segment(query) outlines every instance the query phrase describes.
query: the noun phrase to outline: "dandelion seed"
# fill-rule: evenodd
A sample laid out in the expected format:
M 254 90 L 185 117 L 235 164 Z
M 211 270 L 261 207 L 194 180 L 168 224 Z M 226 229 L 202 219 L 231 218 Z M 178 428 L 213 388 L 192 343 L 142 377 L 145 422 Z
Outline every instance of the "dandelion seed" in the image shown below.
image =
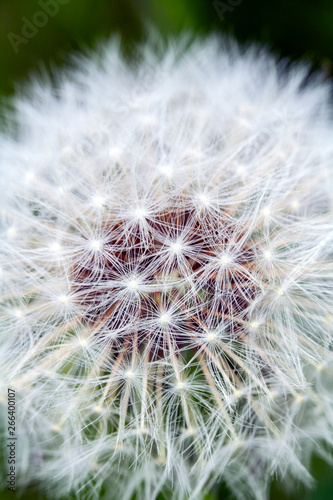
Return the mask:
M 242 391 L 238 390 L 235 390 L 234 393 L 234 395 L 236 399 L 240 399 L 243 395 Z
M 92 198 L 92 204 L 97 208 L 102 208 L 105 203 L 105 201 L 104 197 L 100 196 L 101 195 L 97 195 Z
M 118 160 L 120 159 L 122 154 L 122 150 L 121 149 L 117 147 L 112 147 L 114 148 L 109 148 L 108 153 L 110 158 L 114 160 Z
M 194 436 L 196 432 L 194 428 L 190 427 L 186 429 L 186 434 L 191 437 L 193 437 Z
M 259 323 L 255 321 L 254 321 L 250 323 L 250 327 L 254 330 L 257 330 L 259 327 Z
M 134 213 L 135 217 L 139 220 L 144 220 L 148 215 L 146 211 L 142 208 L 137 208 Z
M 103 412 L 103 407 L 100 405 L 95 405 L 97 406 L 94 406 L 93 410 L 95 411 L 93 412 L 99 413 L 99 414 Z
M 131 280 L 128 284 L 129 289 L 135 291 L 133 290 L 137 290 L 138 286 L 138 282 L 135 280 Z
M 65 157 L 66 158 L 71 158 L 69 157 L 73 156 L 74 152 L 73 148 L 69 146 L 65 146 L 61 151 L 61 156 Z M 64 188 L 59 188 L 62 189 Z
M 220 260 L 221 265 L 225 267 L 229 266 L 232 262 L 232 260 L 230 256 L 226 254 L 222 254 L 224 255 L 221 255 Z
M 24 313 L 22 309 L 15 309 L 14 312 L 15 317 L 20 318 L 22 318 L 24 315 Z
M 170 321 L 171 319 L 169 314 L 165 313 L 160 316 L 160 320 L 162 324 L 166 324 L 170 323 Z
M 26 183 L 29 183 L 33 181 L 35 177 L 35 176 L 34 172 L 29 172 L 25 175 L 25 179 Z
M 15 237 L 17 233 L 17 231 L 15 227 L 12 227 L 7 230 L 8 239 L 9 237 L 10 239 Z
M 207 338 L 209 341 L 210 342 L 214 342 L 216 339 L 216 335 L 213 333 L 209 333 L 207 336 Z
M 65 295 L 60 295 L 58 299 L 61 304 L 67 304 L 69 301 L 69 297 Z
M 125 375 L 126 375 L 126 378 L 130 380 L 134 379 L 134 377 L 135 375 L 133 371 L 129 370 L 128 370 Z
M 170 250 L 171 248 L 172 253 L 177 254 L 177 255 L 181 253 L 183 249 L 183 246 L 178 242 L 176 242 L 170 245 Z
M 100 251 L 102 248 L 102 242 L 98 240 L 93 240 L 90 242 L 90 246 L 91 250 L 96 251 Z
M 291 206 L 290 204 L 292 210 L 298 210 L 300 208 L 300 204 L 298 200 L 294 200 L 291 204 Z
M 236 169 L 236 173 L 240 176 L 243 176 L 246 172 L 246 168 L 242 165 L 238 165 Z
M 273 256 L 271 252 L 269 251 L 265 251 L 264 254 L 264 258 L 269 261 L 272 260 Z
M 209 197 L 208 199 L 207 195 L 203 194 L 199 194 L 198 197 L 199 200 L 201 205 L 204 207 L 207 207 L 209 204 Z
M 166 177 L 171 177 L 173 172 L 173 170 L 171 166 L 169 165 L 162 165 L 158 167 L 160 168 L 159 169 L 160 173 Z
M 59 254 L 62 252 L 62 246 L 58 243 L 54 243 L 50 245 L 49 248 L 52 253 Z
M 59 433 L 61 431 L 61 427 L 63 427 L 59 424 L 55 424 L 53 425 L 52 426 L 52 430 L 57 433 Z
M 79 340 L 79 344 L 83 347 L 87 347 L 89 344 L 89 340 L 87 339 L 81 338 L 77 339 Z

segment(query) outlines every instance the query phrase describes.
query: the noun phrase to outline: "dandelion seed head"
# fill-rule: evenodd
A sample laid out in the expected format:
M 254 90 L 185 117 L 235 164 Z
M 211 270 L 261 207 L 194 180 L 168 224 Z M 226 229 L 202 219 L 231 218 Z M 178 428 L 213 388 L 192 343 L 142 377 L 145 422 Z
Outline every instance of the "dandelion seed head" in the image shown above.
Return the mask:
M 50 497 L 65 498 L 86 490 L 89 500 L 104 489 L 107 496 L 123 499 L 171 495 L 178 500 L 201 499 L 213 484 L 223 479 L 239 499 L 264 500 L 272 478 L 279 477 L 289 486 L 309 479 L 307 468 L 314 451 L 328 449 L 333 441 L 332 371 L 333 223 L 333 153 L 329 87 L 304 77 L 305 71 L 298 66 L 291 70 L 275 62 L 274 57 L 252 48 L 240 50 L 234 42 L 224 44 L 213 38 L 192 43 L 186 50 L 172 43 L 157 55 L 152 45 L 144 45 L 135 65 L 125 62 L 116 43 L 104 44 L 97 57 L 85 56 L 74 71 L 57 79 L 57 92 L 49 85 L 32 87 L 28 101 L 17 100 L 18 138 L 1 135 L 0 168 L 4 194 L 0 216 L 1 302 L 0 364 L 4 379 L 20 398 L 17 426 L 25 436 L 18 462 L 23 471 L 29 462 L 29 473 L 21 475 L 22 488 L 40 480 Z M 36 458 L 43 457 L 43 468 Z

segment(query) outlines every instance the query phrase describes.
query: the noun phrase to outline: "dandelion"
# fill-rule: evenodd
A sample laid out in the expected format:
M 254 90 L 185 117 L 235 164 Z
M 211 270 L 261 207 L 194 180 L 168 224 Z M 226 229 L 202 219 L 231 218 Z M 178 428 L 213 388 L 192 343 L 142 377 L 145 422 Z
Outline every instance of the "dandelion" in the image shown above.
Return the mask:
M 137 66 L 125 64 L 115 43 L 106 44 L 97 57 L 84 57 L 74 72 L 58 77 L 57 89 L 34 83 L 27 99 L 17 99 L 18 135 L 1 137 L 2 206 L 1 219 L 1 403 L 5 433 L 7 386 L 17 394 L 18 484 L 23 488 L 33 481 L 47 490 L 50 498 L 66 498 L 74 492 L 80 498 L 96 498 L 103 486 L 109 499 L 156 499 L 160 492 L 176 500 L 201 499 L 213 484 L 224 480 L 238 499 L 266 499 L 272 477 L 277 477 L 291 487 L 299 481 L 311 486 L 308 464 L 313 453 L 328 457 L 333 438 L 332 375 L 333 238 L 332 125 L 327 84 L 308 79 L 303 66 L 282 67 L 273 57 L 252 47 L 244 51 L 233 45 L 210 39 L 190 45 L 172 43 L 161 55 L 145 44 Z M 133 86 L 141 105 L 133 106 Z

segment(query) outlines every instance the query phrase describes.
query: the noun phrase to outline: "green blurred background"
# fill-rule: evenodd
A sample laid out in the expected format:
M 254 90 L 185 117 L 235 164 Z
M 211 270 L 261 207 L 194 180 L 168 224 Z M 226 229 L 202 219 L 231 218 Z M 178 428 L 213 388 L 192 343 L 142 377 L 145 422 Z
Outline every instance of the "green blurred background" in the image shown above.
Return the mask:
M 323 70 L 328 78 L 332 78 L 333 44 L 333 0 L 140 0 L 58 0 L 59 10 L 53 15 L 38 15 L 44 0 L 0 0 L 0 97 L 3 101 L 14 92 L 16 84 L 22 82 L 31 74 L 42 73 L 45 69 L 49 70 L 68 61 L 67 54 L 88 47 L 93 47 L 97 40 L 108 37 L 112 33 L 119 33 L 128 54 L 137 41 L 144 40 L 148 26 L 154 26 L 164 33 L 178 33 L 183 30 L 190 30 L 195 33 L 203 34 L 215 31 L 231 34 L 242 42 L 261 41 L 279 55 L 295 59 L 304 59 L 311 62 L 313 68 Z M 313 459 L 312 471 L 317 483 L 316 489 L 309 492 L 302 489 L 289 495 L 276 484 L 272 484 L 270 500 L 292 499 L 297 500 L 328 500 L 333 498 L 333 471 L 319 459 Z M 221 485 L 205 499 L 210 500 L 230 499 L 228 492 Z M 0 500 L 13 499 L 16 495 L 10 492 L 0 492 Z M 23 498 L 44 500 L 43 496 L 38 496 L 32 491 L 25 494 Z M 40 26 L 27 29 L 29 22 Z

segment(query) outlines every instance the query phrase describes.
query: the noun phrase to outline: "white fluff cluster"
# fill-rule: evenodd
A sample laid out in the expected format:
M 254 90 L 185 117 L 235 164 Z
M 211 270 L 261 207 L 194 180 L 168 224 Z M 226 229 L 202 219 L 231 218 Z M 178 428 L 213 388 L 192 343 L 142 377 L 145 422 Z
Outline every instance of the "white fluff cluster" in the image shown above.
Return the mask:
M 243 51 L 234 44 L 210 39 L 190 45 L 171 43 L 162 55 L 146 44 L 136 65 L 125 63 L 114 41 L 77 63 L 75 71 L 59 76 L 55 85 L 35 83 L 26 98 L 16 100 L 19 127 L 16 136 L 2 136 L 0 165 L 2 174 L 1 257 L 1 396 L 5 432 L 7 387 L 14 389 L 17 395 L 18 481 L 21 486 L 35 480 L 48 489 L 50 497 L 67 497 L 74 492 L 80 499 L 96 497 L 103 485 L 108 500 L 154 500 L 161 491 L 176 500 L 200 499 L 214 482 L 224 480 L 239 499 L 266 499 L 271 477 L 276 476 L 291 484 L 299 480 L 311 484 L 308 468 L 313 451 L 328 458 L 333 436 L 332 378 L 333 232 L 333 128 L 329 108 L 329 87 L 317 79 L 310 81 L 303 66 L 289 67 L 254 47 Z

